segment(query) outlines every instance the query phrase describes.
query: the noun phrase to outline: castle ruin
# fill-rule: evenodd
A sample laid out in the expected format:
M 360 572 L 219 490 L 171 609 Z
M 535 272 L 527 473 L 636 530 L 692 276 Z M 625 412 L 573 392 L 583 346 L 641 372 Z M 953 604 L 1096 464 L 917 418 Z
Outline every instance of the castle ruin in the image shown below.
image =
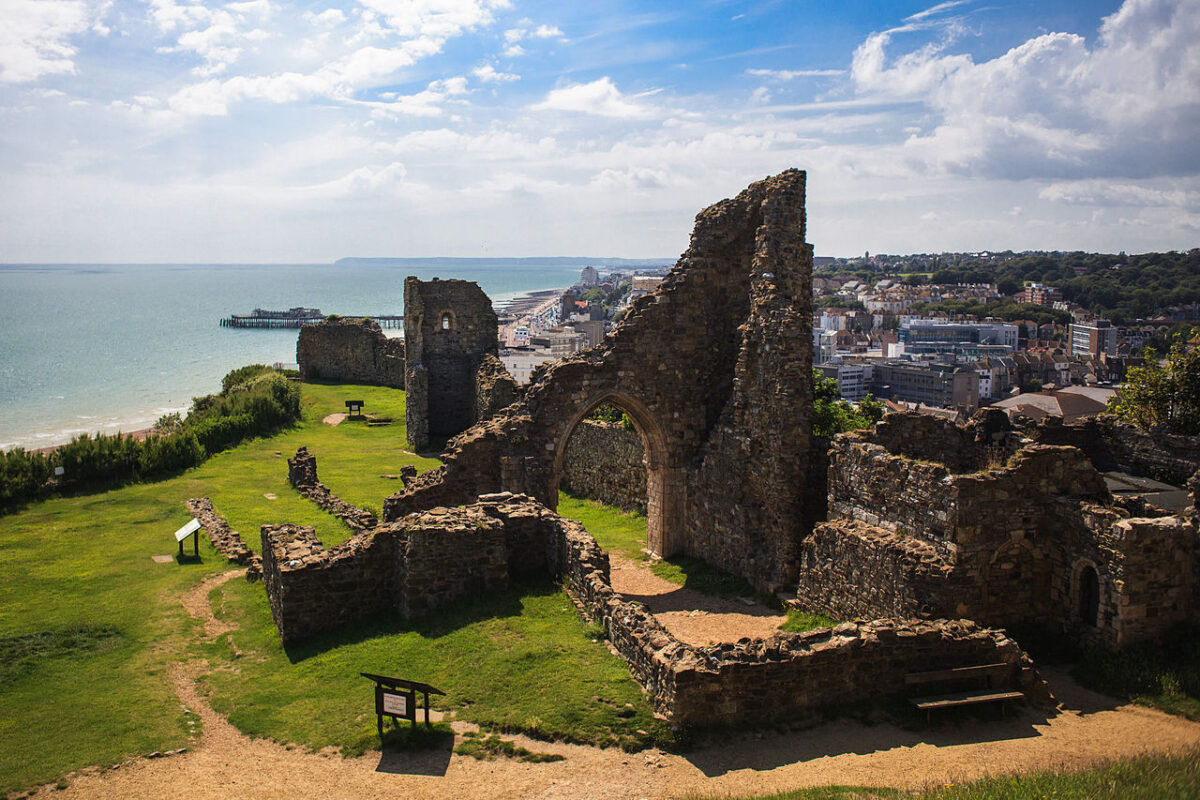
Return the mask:
M 404 389 L 405 381 L 405 347 L 402 341 L 385 337 L 378 322 L 369 319 L 331 317 L 318 323 L 300 327 L 297 343 L 297 360 L 302 381 L 332 381 L 371 384 Z

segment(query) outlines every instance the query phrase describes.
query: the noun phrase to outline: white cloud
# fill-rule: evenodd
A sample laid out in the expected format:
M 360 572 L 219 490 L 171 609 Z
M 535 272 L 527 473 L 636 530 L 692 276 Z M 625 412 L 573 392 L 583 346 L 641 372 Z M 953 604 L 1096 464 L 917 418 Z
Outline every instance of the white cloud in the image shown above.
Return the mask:
M 644 119 L 656 116 L 656 111 L 632 100 L 622 94 L 609 77 L 606 76 L 586 84 L 573 84 L 562 88 L 551 90 L 542 102 L 531 107 L 535 110 L 550 110 L 576 112 L 623 119 Z M 649 92 L 634 96 L 634 99 L 653 93 Z
M 828 77 L 844 75 L 846 70 L 834 69 L 785 70 L 757 69 L 747 69 L 746 74 L 784 81 L 789 81 L 803 77 Z
M 904 146 L 906 156 L 927 168 L 961 174 L 1009 178 L 1082 178 L 1103 175 L 1128 178 L 1200 173 L 1200 149 L 1195 144 L 1195 131 L 1200 121 L 1200 0 L 1127 0 L 1117 12 L 1104 20 L 1096 46 L 1089 48 L 1082 36 L 1053 32 L 1032 39 L 989 61 L 976 63 L 967 55 L 946 53 L 946 41 L 888 58 L 893 33 L 872 34 L 855 52 L 851 76 L 856 91 L 864 97 L 921 102 L 941 117 L 931 134 L 911 137 Z
M 21 83 L 35 80 L 45 75 L 74 74 L 76 49 L 70 42 L 72 37 L 87 30 L 93 24 L 87 6 L 82 0 L 5 0 L 0 6 L 0 83 Z
M 1040 190 L 1038 197 L 1052 202 L 1091 206 L 1119 206 L 1176 208 L 1200 212 L 1200 193 L 1197 189 L 1171 188 L 1095 180 L 1053 183 Z
M 312 25 L 322 27 L 332 27 L 344 23 L 346 20 L 345 14 L 339 8 L 330 8 L 319 13 L 315 13 L 308 11 L 304 13 L 303 18 Z
M 482 82 L 510 82 L 520 80 L 520 76 L 515 74 L 497 71 L 491 64 L 486 64 L 472 70 L 472 74 L 479 78 Z
M 522 56 L 526 54 L 525 48 L 518 44 L 514 44 L 507 47 L 503 50 L 503 54 L 507 57 L 513 58 Z
M 535 38 L 546 38 L 561 37 L 565 34 L 556 26 L 552 26 L 541 24 L 529 35 Z
M 953 8 L 964 5 L 971 0 L 948 0 L 947 2 L 943 2 L 924 10 L 911 15 L 905 18 L 904 22 L 917 22 L 942 13 Z

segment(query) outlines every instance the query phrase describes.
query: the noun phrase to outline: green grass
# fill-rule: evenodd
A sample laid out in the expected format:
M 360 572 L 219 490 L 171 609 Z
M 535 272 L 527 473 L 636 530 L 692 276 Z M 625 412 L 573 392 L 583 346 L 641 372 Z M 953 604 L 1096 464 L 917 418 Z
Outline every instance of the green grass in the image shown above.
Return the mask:
M 493 760 L 497 757 L 512 758 L 525 763 L 546 763 L 564 760 L 563 755 L 533 752 L 512 742 L 495 735 L 485 735 L 473 732 L 469 732 L 464 735 L 464 740 L 453 750 L 457 754 L 472 757 L 478 760 Z
M 1200 722 L 1200 629 L 1196 626 L 1178 626 L 1159 641 L 1133 644 L 1117 651 L 1105 648 L 1095 648 L 1085 653 L 1073 671 L 1073 675 L 1084 686 L 1113 696 L 1129 698 L 1135 702 Z
M 155 564 L 149 556 L 177 551 L 171 533 L 189 519 L 184 500 L 207 494 L 254 551 L 260 547 L 259 525 L 291 521 L 314 526 L 327 545 L 349 537 L 347 526 L 298 495 L 287 482 L 286 458 L 302 444 L 317 454 L 322 481 L 351 502 L 376 502 L 399 488 L 399 482 L 378 478 L 409 462 L 424 470 L 437 462 L 405 453 L 402 392 L 377 387 L 304 386 L 305 419 L 299 426 L 270 438 L 250 441 L 172 479 L 93 494 L 47 500 L 0 518 L 0 661 L 6 677 L 0 688 L 0 792 L 51 780 L 68 771 L 92 764 L 112 764 L 130 755 L 184 746 L 189 738 L 186 718 L 166 675 L 171 664 L 184 658 L 197 627 L 178 603 L 179 595 L 205 576 L 229 567 L 204 541 L 199 563 Z M 321 417 L 344 408 L 344 399 L 365 399 L 368 412 L 389 414 L 401 422 L 386 427 L 324 426 Z M 95 645 L 68 649 L 64 643 L 83 644 L 80 634 L 102 640 Z
M 1033 797 L 1051 800 L 1177 800 L 1200 797 L 1200 753 L 1190 752 L 1182 754 L 1147 756 L 1113 763 L 1093 769 L 1080 771 L 1049 771 L 1009 777 L 989 778 L 961 783 L 948 783 L 913 792 L 881 788 L 837 786 L 811 788 L 758 797 L 754 800 L 839 800 L 853 798 L 860 800 L 888 799 L 921 800 L 1028 800 Z M 723 800 L 734 800 L 734 796 L 721 796 Z
M 378 746 L 372 684 L 358 673 L 371 672 L 430 683 L 447 693 L 434 699 L 434 706 L 493 731 L 525 733 L 542 738 L 637 749 L 652 743 L 671 744 L 673 734 L 653 716 L 653 710 L 619 658 L 594 639 L 567 596 L 554 583 L 536 584 L 465 601 L 430 618 L 406 624 L 396 619 L 373 620 L 286 650 L 281 645 L 262 589 L 234 581 L 215 594 L 219 616 L 240 626 L 232 637 L 241 655 L 235 658 L 224 642 L 210 646 L 208 656 L 217 667 L 203 679 L 216 709 L 247 734 L 295 742 L 314 748 L 334 745 L 350 756 Z
M 802 611 L 790 608 L 787 612 L 787 620 L 778 628 L 782 631 L 794 633 L 800 633 L 820 628 L 835 626 L 840 622 L 832 617 L 821 614 Z

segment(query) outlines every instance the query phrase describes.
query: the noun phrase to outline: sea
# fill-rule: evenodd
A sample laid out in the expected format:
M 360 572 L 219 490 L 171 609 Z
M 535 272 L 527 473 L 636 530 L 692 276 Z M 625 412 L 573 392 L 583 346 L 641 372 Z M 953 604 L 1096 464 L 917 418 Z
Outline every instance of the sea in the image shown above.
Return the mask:
M 295 365 L 298 331 L 222 328 L 219 320 L 234 314 L 249 314 L 253 309 L 284 310 L 294 307 L 318 308 L 325 314 L 376 316 L 403 314 L 403 281 L 407 277 L 475 280 L 498 306 L 526 293 L 572 286 L 586 263 L 605 266 L 605 260 L 565 259 L 349 259 L 333 264 L 90 264 L 0 265 L 0 449 L 37 448 L 61 444 L 82 433 L 132 431 L 147 428 L 164 414 L 187 411 L 194 397 L 219 391 L 221 376 L 242 365 L 257 363 Z

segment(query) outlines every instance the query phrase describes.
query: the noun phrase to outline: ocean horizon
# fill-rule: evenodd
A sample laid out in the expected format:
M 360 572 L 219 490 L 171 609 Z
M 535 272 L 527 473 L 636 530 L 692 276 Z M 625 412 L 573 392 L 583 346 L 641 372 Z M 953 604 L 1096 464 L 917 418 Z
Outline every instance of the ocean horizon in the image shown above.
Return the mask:
M 126 432 L 148 428 L 163 414 L 186 411 L 194 397 L 219 391 L 221 378 L 232 369 L 251 363 L 294 364 L 298 329 L 261 330 L 219 327 L 222 318 L 256 309 L 318 308 L 326 314 L 379 316 L 403 314 L 403 280 L 408 277 L 474 280 L 497 305 L 531 292 L 568 287 L 577 281 L 582 264 L 628 269 L 673 261 L 566 257 L 559 259 L 343 259 L 333 264 L 81 264 L 0 264 L 0 449 L 47 447 L 63 443 L 80 434 Z

